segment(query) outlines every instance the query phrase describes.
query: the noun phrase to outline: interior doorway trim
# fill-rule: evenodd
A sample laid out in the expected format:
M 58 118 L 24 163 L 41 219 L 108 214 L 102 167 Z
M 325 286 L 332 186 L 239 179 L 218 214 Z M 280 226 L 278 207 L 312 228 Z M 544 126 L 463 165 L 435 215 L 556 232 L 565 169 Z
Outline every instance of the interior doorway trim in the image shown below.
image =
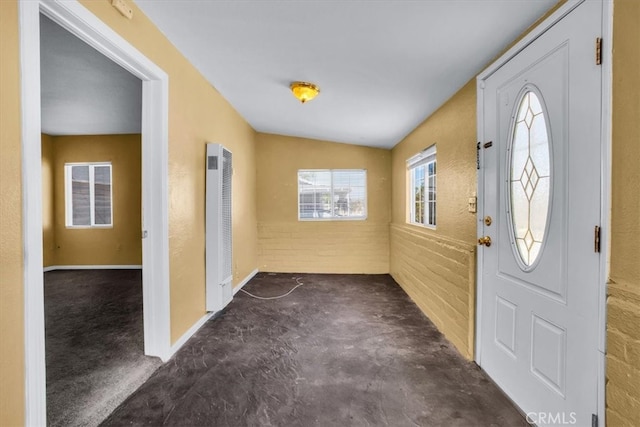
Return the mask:
M 143 241 L 143 285 L 145 354 L 167 359 L 171 356 L 170 332 L 168 201 L 168 75 L 104 23 L 76 1 L 42 0 L 19 0 L 22 131 L 22 159 L 23 217 L 25 329 L 25 397 L 26 425 L 46 425 L 46 390 L 42 229 L 40 62 L 40 41 L 39 20 L 42 13 L 142 80 L 142 184 L 143 228 L 147 236 Z
M 605 244 L 601 246 L 598 306 L 598 349 L 600 353 L 598 376 L 598 426 L 605 427 L 606 363 L 606 302 L 607 282 L 609 274 L 610 220 L 611 193 L 612 97 L 612 76 L 613 1 L 602 0 L 602 85 L 601 108 L 601 202 L 600 211 L 602 231 L 601 239 Z M 503 66 L 578 6 L 586 0 L 569 0 L 561 6 L 477 76 L 477 129 L 478 141 L 482 141 L 484 133 L 484 82 Z M 477 272 L 475 346 L 475 361 L 481 366 L 482 302 L 483 283 L 482 279 L 483 251 L 477 251 Z M 483 218 L 482 209 L 484 173 L 481 167 L 478 172 L 478 218 Z M 477 234 L 482 235 L 482 220 L 477 221 Z M 480 159 L 483 163 L 483 151 L 479 150 Z

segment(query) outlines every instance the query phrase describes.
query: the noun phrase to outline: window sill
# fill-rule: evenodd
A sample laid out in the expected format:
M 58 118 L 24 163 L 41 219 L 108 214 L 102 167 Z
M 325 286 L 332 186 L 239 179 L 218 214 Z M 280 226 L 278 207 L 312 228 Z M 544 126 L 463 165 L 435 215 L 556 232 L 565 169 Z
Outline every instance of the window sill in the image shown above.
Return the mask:
M 68 229 L 112 229 L 113 227 L 113 225 L 104 225 L 84 226 L 72 226 L 66 225 L 68 226 L 64 226 Z
M 409 225 L 418 227 L 431 230 L 436 231 L 436 227 L 435 225 L 431 225 L 418 223 L 408 221 L 406 224 Z
M 317 218 L 298 218 L 299 223 L 300 222 L 329 222 L 334 221 L 338 222 L 349 221 L 363 221 L 368 220 L 366 216 L 362 217 L 339 217 Z

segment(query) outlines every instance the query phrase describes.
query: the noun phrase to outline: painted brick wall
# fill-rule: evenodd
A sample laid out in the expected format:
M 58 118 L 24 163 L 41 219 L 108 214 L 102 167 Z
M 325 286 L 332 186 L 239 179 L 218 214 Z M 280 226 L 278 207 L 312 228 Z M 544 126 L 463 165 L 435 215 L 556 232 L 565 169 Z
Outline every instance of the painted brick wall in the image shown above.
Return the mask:
M 389 262 L 390 180 L 391 154 L 389 150 L 285 136 L 258 133 L 256 144 L 257 178 L 258 252 L 259 271 L 314 273 L 362 273 L 371 274 L 388 273 Z M 365 169 L 367 173 L 367 220 L 325 221 L 298 221 L 298 173 L 299 169 Z
M 354 221 L 343 221 L 341 222 L 318 222 L 272 223 L 258 225 L 259 247 L 259 267 L 261 271 L 284 272 L 334 273 L 352 273 L 383 274 L 389 272 L 389 224 Z
M 466 358 L 473 359 L 474 338 L 476 247 L 470 244 L 432 234 L 415 226 L 392 224 L 390 228 L 391 250 L 393 254 L 390 267 L 391 274 L 412 299 Z
M 608 288 L 607 365 L 607 385 L 606 389 L 607 409 L 607 425 L 612 426 L 627 426 L 640 426 L 640 293 L 638 287 L 630 284 L 610 282 Z

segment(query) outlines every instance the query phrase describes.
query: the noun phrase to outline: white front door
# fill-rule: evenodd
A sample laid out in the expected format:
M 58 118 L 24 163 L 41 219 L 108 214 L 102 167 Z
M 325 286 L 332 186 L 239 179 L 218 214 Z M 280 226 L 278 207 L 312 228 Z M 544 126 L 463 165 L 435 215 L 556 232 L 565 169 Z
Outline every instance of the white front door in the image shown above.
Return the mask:
M 479 272 L 482 286 L 478 361 L 482 367 L 528 416 L 528 420 L 540 426 L 568 424 L 591 426 L 592 414 L 597 414 L 598 352 L 598 300 L 599 254 L 594 251 L 594 229 L 600 225 L 601 67 L 595 62 L 595 42 L 601 31 L 602 2 L 587 0 L 550 28 L 484 81 L 483 100 L 482 171 L 480 177 L 482 234 L 491 238 L 491 246 L 483 246 Z

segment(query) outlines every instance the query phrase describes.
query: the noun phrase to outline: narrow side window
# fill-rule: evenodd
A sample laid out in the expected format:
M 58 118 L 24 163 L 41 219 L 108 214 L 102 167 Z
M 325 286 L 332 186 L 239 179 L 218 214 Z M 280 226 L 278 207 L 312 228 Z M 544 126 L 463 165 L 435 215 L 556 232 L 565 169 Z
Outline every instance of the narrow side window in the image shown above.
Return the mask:
M 408 201 L 409 219 L 409 223 L 431 227 L 436 227 L 436 195 L 437 191 L 436 176 L 436 146 L 434 145 L 412 157 L 407 161 L 407 165 L 409 176 L 409 196 Z

